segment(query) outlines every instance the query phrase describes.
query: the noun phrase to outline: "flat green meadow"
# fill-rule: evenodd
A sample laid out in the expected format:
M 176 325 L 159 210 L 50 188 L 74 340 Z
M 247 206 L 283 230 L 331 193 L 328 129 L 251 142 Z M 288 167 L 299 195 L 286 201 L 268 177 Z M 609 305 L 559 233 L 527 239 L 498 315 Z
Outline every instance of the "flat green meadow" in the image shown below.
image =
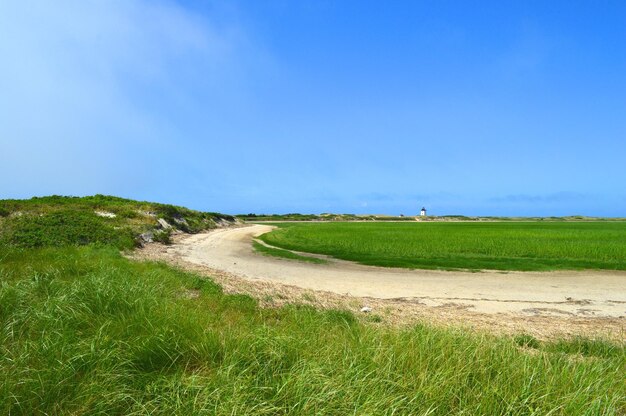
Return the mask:
M 266 243 L 283 249 L 327 255 L 337 258 L 376 266 L 432 269 L 483 269 L 531 271 L 597 269 L 626 270 L 626 222 L 614 221 L 575 222 L 571 221 L 553 222 L 442 222 L 362 223 L 348 222 L 326 223 L 276 223 L 280 228 L 259 237 Z

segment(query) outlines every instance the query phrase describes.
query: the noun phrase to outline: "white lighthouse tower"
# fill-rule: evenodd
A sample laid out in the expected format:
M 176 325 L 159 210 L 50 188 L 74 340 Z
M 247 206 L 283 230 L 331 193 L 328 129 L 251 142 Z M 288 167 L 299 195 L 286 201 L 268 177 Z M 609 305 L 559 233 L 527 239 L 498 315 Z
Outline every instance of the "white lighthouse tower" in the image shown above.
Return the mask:
M 424 217 L 425 216 L 427 215 L 426 210 L 426 209 L 427 208 L 423 207 L 420 212 L 420 216 Z

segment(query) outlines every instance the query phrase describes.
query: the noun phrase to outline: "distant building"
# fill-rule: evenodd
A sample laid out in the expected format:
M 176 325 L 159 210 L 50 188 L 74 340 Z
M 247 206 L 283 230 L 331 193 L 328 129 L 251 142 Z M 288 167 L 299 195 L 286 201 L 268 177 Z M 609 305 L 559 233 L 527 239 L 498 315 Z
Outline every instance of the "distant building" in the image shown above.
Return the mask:
M 427 215 L 426 210 L 426 209 L 427 208 L 423 207 L 420 212 L 420 216 L 425 216 Z

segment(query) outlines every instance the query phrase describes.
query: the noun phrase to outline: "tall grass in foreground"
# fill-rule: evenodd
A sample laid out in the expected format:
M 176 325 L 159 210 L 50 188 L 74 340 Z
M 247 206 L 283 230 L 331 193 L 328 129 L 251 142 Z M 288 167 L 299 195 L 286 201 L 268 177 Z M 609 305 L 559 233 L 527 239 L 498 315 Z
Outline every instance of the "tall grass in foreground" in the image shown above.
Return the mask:
M 418 223 L 316 223 L 278 224 L 281 228 L 258 237 L 265 242 L 284 249 L 328 255 L 369 265 L 432 269 L 553 270 L 562 269 L 603 269 L 626 270 L 626 222 L 554 222 Z
M 624 347 L 601 341 L 580 340 L 543 343 L 528 337 L 508 338 L 419 325 L 403 330 L 361 324 L 349 311 L 321 311 L 297 305 L 276 309 L 262 309 L 248 296 L 223 294 L 216 284 L 158 263 L 135 263 L 121 257 L 115 249 L 76 248 L 28 250 L 2 249 L 0 253 L 0 414 L 15 415 L 57 414 L 248 415 L 303 414 L 329 415 L 362 414 L 448 415 L 452 414 L 513 415 L 614 415 L 626 412 L 625 364 Z

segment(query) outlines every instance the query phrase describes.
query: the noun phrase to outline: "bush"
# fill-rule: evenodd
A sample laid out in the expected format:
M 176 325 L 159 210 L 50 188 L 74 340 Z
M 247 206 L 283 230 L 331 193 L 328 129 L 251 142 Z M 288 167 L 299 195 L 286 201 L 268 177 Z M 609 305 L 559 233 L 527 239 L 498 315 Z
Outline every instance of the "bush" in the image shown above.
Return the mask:
M 30 248 L 57 246 L 97 244 L 109 244 L 121 249 L 131 248 L 136 244 L 129 229 L 116 229 L 108 225 L 100 218 L 91 212 L 71 210 L 60 210 L 44 215 L 26 215 L 8 220 L 6 224 L 6 242 L 19 247 Z
M 165 230 L 161 230 L 154 232 L 153 236 L 153 240 L 160 243 L 168 245 L 172 243 L 171 238 L 171 232 L 170 228 Z
M 132 219 L 139 218 L 140 214 L 135 210 L 128 208 L 119 208 L 114 211 L 114 212 L 117 216 L 121 218 Z

